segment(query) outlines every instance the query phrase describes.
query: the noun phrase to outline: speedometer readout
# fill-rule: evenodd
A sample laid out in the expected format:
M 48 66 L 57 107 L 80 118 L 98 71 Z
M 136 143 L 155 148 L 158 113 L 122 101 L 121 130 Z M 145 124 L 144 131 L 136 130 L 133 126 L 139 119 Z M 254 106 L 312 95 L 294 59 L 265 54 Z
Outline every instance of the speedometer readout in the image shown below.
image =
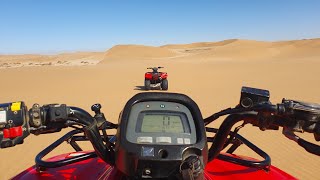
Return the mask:
M 182 121 L 180 116 L 176 115 L 153 114 L 145 114 L 143 118 L 141 128 L 141 132 L 146 133 L 155 133 L 159 132 L 172 133 L 184 133 L 184 130 Z

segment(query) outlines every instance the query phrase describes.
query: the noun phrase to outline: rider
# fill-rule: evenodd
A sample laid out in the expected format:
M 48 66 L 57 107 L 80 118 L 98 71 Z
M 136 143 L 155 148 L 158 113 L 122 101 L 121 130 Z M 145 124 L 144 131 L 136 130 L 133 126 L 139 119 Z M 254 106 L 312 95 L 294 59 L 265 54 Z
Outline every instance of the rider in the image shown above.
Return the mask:
M 154 74 L 158 73 L 158 68 L 157 67 L 153 67 L 152 70 Z
M 153 79 L 157 80 L 159 78 L 161 81 L 161 77 L 159 72 L 158 71 L 159 68 L 162 68 L 160 67 L 153 67 L 152 69 L 153 73 L 152 71 L 153 77 Z

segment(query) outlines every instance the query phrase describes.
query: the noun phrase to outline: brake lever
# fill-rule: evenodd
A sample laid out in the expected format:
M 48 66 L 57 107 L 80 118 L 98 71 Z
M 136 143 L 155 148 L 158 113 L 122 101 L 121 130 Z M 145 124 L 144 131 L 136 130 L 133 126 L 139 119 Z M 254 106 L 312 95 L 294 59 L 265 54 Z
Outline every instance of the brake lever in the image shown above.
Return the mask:
M 294 133 L 290 128 L 284 127 L 282 133 L 289 139 L 294 141 L 299 144 L 298 145 L 302 147 L 308 152 L 315 155 L 320 156 L 320 146 L 309 142 L 305 140 L 294 134 Z
M 298 140 L 301 138 L 299 136 L 295 135 L 293 131 L 289 128 L 287 127 L 283 127 L 283 129 L 282 134 L 289 139 L 294 141 L 298 143 Z

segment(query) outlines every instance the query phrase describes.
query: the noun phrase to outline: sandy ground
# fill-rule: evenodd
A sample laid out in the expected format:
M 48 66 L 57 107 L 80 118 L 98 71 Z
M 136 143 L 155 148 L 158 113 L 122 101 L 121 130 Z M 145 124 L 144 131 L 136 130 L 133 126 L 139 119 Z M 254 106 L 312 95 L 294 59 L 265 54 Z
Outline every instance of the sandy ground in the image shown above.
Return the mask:
M 239 101 L 241 86 L 249 86 L 271 90 L 271 102 L 278 103 L 283 97 L 294 99 L 320 103 L 320 39 L 278 42 L 262 42 L 243 40 L 230 40 L 219 42 L 196 43 L 185 45 L 170 45 L 159 47 L 150 47 L 129 45 L 117 46 L 106 52 L 93 54 L 88 53 L 78 54 L 59 55 L 52 57 L 34 55 L 18 56 L 6 55 L 0 56 L 0 64 L 7 63 L 0 71 L 1 83 L 1 91 L 0 102 L 9 102 L 23 100 L 31 107 L 33 103 L 45 104 L 50 103 L 65 103 L 69 105 L 78 106 L 88 110 L 93 103 L 100 102 L 103 107 L 103 111 L 109 120 L 116 122 L 120 112 L 127 100 L 135 94 L 143 91 L 144 72 L 148 66 L 164 66 L 169 75 L 169 92 L 177 92 L 186 94 L 196 101 L 205 117 L 224 108 L 235 106 Z M 320 175 L 320 158 L 306 152 L 300 147 L 283 136 L 280 131 L 261 131 L 257 128 L 249 125 L 239 132 L 270 155 L 272 159 L 272 164 L 300 179 L 317 179 Z M 66 129 L 61 133 L 37 136 L 31 135 L 26 139 L 24 144 L 15 147 L 0 150 L 0 168 L 1 179 L 7 179 L 11 177 L 34 164 L 34 157 L 43 149 L 70 129 Z M 72 148 L 65 144 L 49 155 L 72 151 Z M 245 148 L 241 148 L 235 153 L 257 157 L 251 151 Z M 44 63 L 45 65 L 23 67 L 19 65 L 26 63 Z M 305 138 L 314 142 L 312 135 L 302 134 Z M 84 145 L 88 149 L 92 149 L 89 143 Z M 223 119 L 212 126 L 217 127 Z M 58 61 L 65 62 L 57 66 Z

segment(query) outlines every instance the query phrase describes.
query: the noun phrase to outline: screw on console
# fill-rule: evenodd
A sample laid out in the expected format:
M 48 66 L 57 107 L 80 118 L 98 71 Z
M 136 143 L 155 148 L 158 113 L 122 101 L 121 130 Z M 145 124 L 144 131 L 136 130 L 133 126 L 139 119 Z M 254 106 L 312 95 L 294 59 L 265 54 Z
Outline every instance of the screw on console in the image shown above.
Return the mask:
M 150 175 L 151 173 L 151 169 L 150 168 L 146 168 L 144 171 L 144 172 L 146 175 Z
M 152 179 L 152 173 L 151 169 L 147 167 L 148 168 L 144 168 L 142 174 L 142 178 L 145 179 Z
M 33 116 L 34 118 L 38 118 L 39 117 L 39 113 L 37 112 L 33 112 Z
M 55 113 L 56 116 L 60 116 L 61 114 L 60 110 L 56 110 Z

